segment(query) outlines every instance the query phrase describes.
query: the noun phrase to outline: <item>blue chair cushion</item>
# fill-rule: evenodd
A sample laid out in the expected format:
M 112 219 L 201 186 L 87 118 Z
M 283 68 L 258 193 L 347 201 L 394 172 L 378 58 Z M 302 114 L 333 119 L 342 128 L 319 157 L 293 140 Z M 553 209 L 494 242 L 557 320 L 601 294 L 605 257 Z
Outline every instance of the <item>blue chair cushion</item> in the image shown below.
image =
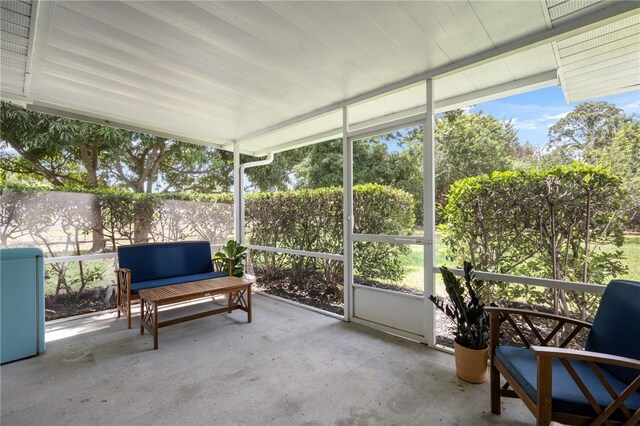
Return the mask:
M 132 294 L 136 294 L 139 290 L 152 288 L 188 282 L 205 280 L 223 277 L 227 275 L 223 273 L 213 272 L 206 273 L 165 278 L 136 282 L 132 282 L 131 285 Z
M 566 369 L 559 360 L 554 358 L 552 362 L 552 411 L 592 417 L 597 415 Z M 508 346 L 497 346 L 494 354 L 533 401 L 537 401 L 537 361 L 534 353 L 531 349 Z M 611 403 L 612 399 L 593 371 L 586 363 L 579 361 L 569 361 L 601 407 L 606 407 Z M 616 376 L 603 369 L 603 374 L 618 394 L 628 385 Z M 625 405 L 632 413 L 640 407 L 640 390 L 625 401 Z M 619 420 L 624 420 L 623 414 L 618 410 L 612 418 Z
M 211 249 L 208 241 L 187 241 L 183 242 L 139 244 L 118 247 L 118 259 L 120 268 L 127 268 L 131 270 L 131 281 L 136 283 L 166 278 L 207 273 L 213 272 Z
M 615 280 L 608 284 L 600 304 L 585 346 L 585 350 L 636 359 L 640 359 L 640 283 L 631 281 Z M 621 367 L 606 365 L 605 368 L 625 383 L 630 383 L 640 374 L 638 370 Z

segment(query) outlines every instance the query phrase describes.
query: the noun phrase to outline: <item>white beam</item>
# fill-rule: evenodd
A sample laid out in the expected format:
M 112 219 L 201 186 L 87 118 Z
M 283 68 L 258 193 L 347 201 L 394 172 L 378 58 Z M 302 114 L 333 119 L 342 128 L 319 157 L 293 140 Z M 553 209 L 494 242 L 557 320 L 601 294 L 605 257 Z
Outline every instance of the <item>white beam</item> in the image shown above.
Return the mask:
M 348 135 L 351 140 L 357 140 L 392 132 L 393 131 L 413 126 L 419 123 L 419 118 L 410 116 L 395 120 L 395 121 L 387 123 L 382 123 L 378 125 L 355 131 L 350 132 Z
M 98 114 L 87 115 L 81 111 L 40 102 L 33 104 L 27 104 L 27 109 L 35 111 L 59 116 L 118 128 L 135 132 L 152 134 L 157 136 L 179 141 L 221 149 L 223 144 L 229 142 L 225 140 L 213 142 L 202 139 L 187 138 L 159 129 L 155 130 L 133 122 L 123 121 L 113 121 L 110 117 Z
M 32 99 L 23 96 L 10 93 L 6 92 L 2 92 L 0 95 L 0 101 L 8 102 L 25 108 L 32 102 Z
M 488 101 L 502 98 L 547 87 L 558 85 L 557 71 L 555 69 L 528 77 L 490 87 L 473 92 L 441 100 L 435 103 L 435 112 L 439 113 Z
M 243 184 L 242 181 L 242 177 L 240 171 L 240 153 L 239 142 L 234 143 L 233 162 L 233 200 L 234 206 L 233 210 L 234 222 L 234 239 L 238 242 L 243 242 L 241 241 L 244 225 L 244 219 L 241 214 L 241 199 L 243 195 L 241 189 Z
M 331 129 L 331 130 L 292 141 L 276 145 L 276 146 L 256 151 L 255 155 L 258 156 L 265 155 L 270 152 L 274 152 L 275 153 L 305 146 L 328 140 L 335 139 L 342 135 L 343 128 Z
M 558 81 L 556 70 L 550 70 L 539 74 L 490 87 L 466 94 L 444 99 L 435 103 L 435 112 L 439 113 L 491 100 L 498 99 L 515 94 L 557 85 Z M 412 125 L 414 122 L 426 120 L 426 106 L 422 105 L 365 121 L 351 124 L 349 136 L 361 138 Z M 265 149 L 258 150 L 255 155 L 265 155 L 269 152 L 280 152 L 323 141 L 336 138 L 341 134 L 342 129 L 333 129 L 325 132 L 281 144 Z
M 433 304 L 427 296 L 435 294 L 435 277 L 433 270 L 435 259 L 435 124 L 433 79 L 427 79 L 426 84 L 426 107 L 428 112 L 424 123 L 423 134 L 423 223 L 425 244 L 423 261 L 424 271 L 425 336 L 426 344 L 432 347 L 436 345 L 435 329 L 435 312 Z
M 354 227 L 353 206 L 353 145 L 348 135 L 349 119 L 348 114 L 348 110 L 345 106 L 343 109 L 343 251 L 344 255 L 343 268 L 343 275 L 344 317 L 345 321 L 350 321 L 353 316 L 353 232 Z
M 31 97 L 32 87 L 37 87 L 37 83 L 41 72 L 41 64 L 43 63 L 57 2 L 56 0 L 49 1 L 32 1 L 31 19 L 29 31 L 29 43 L 27 53 L 27 59 L 24 92 L 25 96 Z

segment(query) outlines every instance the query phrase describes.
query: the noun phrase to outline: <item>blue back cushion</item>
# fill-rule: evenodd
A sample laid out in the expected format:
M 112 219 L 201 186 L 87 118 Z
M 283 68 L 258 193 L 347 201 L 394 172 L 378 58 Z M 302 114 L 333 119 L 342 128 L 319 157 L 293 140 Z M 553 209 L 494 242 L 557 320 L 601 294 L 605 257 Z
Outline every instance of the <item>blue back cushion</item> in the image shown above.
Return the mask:
M 630 281 L 614 280 L 609 283 L 604 293 L 585 346 L 586 350 L 636 359 L 640 359 L 640 283 Z M 629 383 L 639 375 L 638 371 L 626 368 L 607 365 L 602 366 L 623 381 Z
M 209 241 L 190 241 L 188 242 L 156 243 L 122 246 L 118 248 L 118 259 L 120 268 L 130 268 L 132 282 L 137 282 L 164 278 L 213 272 L 212 259 Z

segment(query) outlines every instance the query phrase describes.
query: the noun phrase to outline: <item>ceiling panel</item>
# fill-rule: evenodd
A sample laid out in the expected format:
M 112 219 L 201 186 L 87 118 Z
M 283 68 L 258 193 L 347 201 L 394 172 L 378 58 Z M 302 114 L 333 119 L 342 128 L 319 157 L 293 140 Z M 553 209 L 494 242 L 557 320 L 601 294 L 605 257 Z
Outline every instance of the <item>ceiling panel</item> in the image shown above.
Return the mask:
M 607 95 L 609 93 L 618 93 L 640 89 L 640 14 L 633 16 L 561 41 L 557 43 L 558 54 L 564 93 L 569 103 Z
M 609 6 L 613 0 L 571 0 L 557 1 L 547 0 L 549 11 L 549 15 L 553 25 L 557 25 L 570 19 L 574 19 L 589 13 Z
M 0 29 L 1 51 L 2 53 L 0 61 L 0 88 L 1 92 L 23 95 L 24 93 L 25 78 L 27 71 L 29 36 L 31 24 L 31 15 L 32 5 L 31 0 L 23 1 L 3 1 L 0 4 Z
M 614 4 L 606 2 L 518 1 L 340 2 L 248 1 L 244 2 L 156 1 L 63 1 L 38 3 L 35 45 L 30 49 L 31 2 L 2 0 L 2 95 L 25 93 L 24 103 L 164 134 L 177 135 L 187 140 L 231 148 L 233 140 L 241 140 L 241 148 L 248 153 L 326 138 L 341 127 L 341 112 L 334 107 L 345 100 L 391 85 L 395 90 L 350 108 L 353 123 L 379 123 L 425 105 L 424 83 L 402 88 L 398 81 L 408 81 L 440 67 L 495 51 L 508 43 L 546 31 L 550 27 Z M 550 42 L 436 80 L 436 101 L 453 100 L 451 105 L 463 105 L 500 94 L 552 83 L 559 65 L 570 97 L 605 90 L 620 90 L 614 83 L 634 81 L 633 67 L 637 68 L 638 22 L 630 20 L 557 42 L 560 65 Z M 319 113 L 318 117 L 271 132 L 265 130 Z M 30 57 L 34 62 L 30 80 L 25 78 Z

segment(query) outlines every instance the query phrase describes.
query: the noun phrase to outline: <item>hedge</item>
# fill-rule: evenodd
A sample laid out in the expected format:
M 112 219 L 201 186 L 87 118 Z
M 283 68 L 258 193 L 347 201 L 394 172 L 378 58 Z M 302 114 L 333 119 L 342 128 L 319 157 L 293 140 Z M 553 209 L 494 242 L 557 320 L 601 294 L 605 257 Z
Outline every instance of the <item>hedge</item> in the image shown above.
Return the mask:
M 446 224 L 441 228 L 449 259 L 460 265 L 463 260 L 471 260 L 478 269 L 510 274 L 603 284 L 625 272 L 625 268 L 621 262 L 622 252 L 607 247 L 621 247 L 623 243 L 623 226 L 626 219 L 620 209 L 625 196 L 620 180 L 606 168 L 592 167 L 575 163 L 570 166 L 558 166 L 546 170 L 506 171 L 458 180 L 450 188 L 448 204 L 442 209 Z M 531 303 L 549 303 L 549 292 L 531 287 L 498 284 L 496 296 L 510 299 L 523 298 Z M 594 299 L 581 294 L 561 293 L 560 303 L 563 313 L 567 314 L 571 305 L 579 310 L 583 319 L 594 304 Z
M 249 195 L 246 200 L 247 231 L 253 244 L 328 253 L 343 253 L 343 195 L 340 187 L 318 189 L 254 194 Z M 411 232 L 415 221 L 413 199 L 411 195 L 401 190 L 375 184 L 354 186 L 354 199 L 355 233 L 405 235 Z M 407 246 L 359 242 L 355 244 L 354 273 L 366 279 L 378 278 L 396 280 L 404 275 L 399 258 L 408 251 Z M 342 268 L 341 263 L 332 262 L 305 257 L 289 257 L 295 279 L 302 279 L 309 270 L 324 269 L 327 281 L 339 281 Z M 275 275 L 282 266 L 282 257 L 271 253 L 263 253 L 261 266 L 267 275 Z
M 29 235 L 40 245 L 47 245 L 47 233 L 54 229 L 62 228 L 68 240 L 86 240 L 86 234 L 94 233 L 94 239 L 102 240 L 101 245 L 113 250 L 117 245 L 148 241 L 171 241 L 187 239 L 205 239 L 215 243 L 222 243 L 233 234 L 232 194 L 200 194 L 190 193 L 142 194 L 112 189 L 54 188 L 35 185 L 3 184 L 0 205 L 0 235 L 4 246 L 12 239 Z M 335 187 L 309 190 L 246 194 L 246 225 L 248 241 L 253 244 L 329 253 L 343 253 L 343 213 L 342 188 Z M 356 219 L 355 232 L 375 234 L 410 234 L 414 222 L 413 201 L 411 195 L 396 189 L 372 184 L 354 187 L 354 212 Z M 361 277 L 397 279 L 403 275 L 398 257 L 407 249 L 403 246 L 368 243 L 357 243 L 354 268 Z M 255 262 L 268 275 L 273 275 L 283 268 L 291 268 L 298 279 L 303 279 L 306 272 L 318 270 L 323 271 L 327 280 L 336 283 L 341 281 L 342 263 L 307 257 L 288 257 L 264 252 Z M 49 257 L 63 254 L 52 246 L 47 246 Z M 67 193 L 57 197 L 55 193 Z

